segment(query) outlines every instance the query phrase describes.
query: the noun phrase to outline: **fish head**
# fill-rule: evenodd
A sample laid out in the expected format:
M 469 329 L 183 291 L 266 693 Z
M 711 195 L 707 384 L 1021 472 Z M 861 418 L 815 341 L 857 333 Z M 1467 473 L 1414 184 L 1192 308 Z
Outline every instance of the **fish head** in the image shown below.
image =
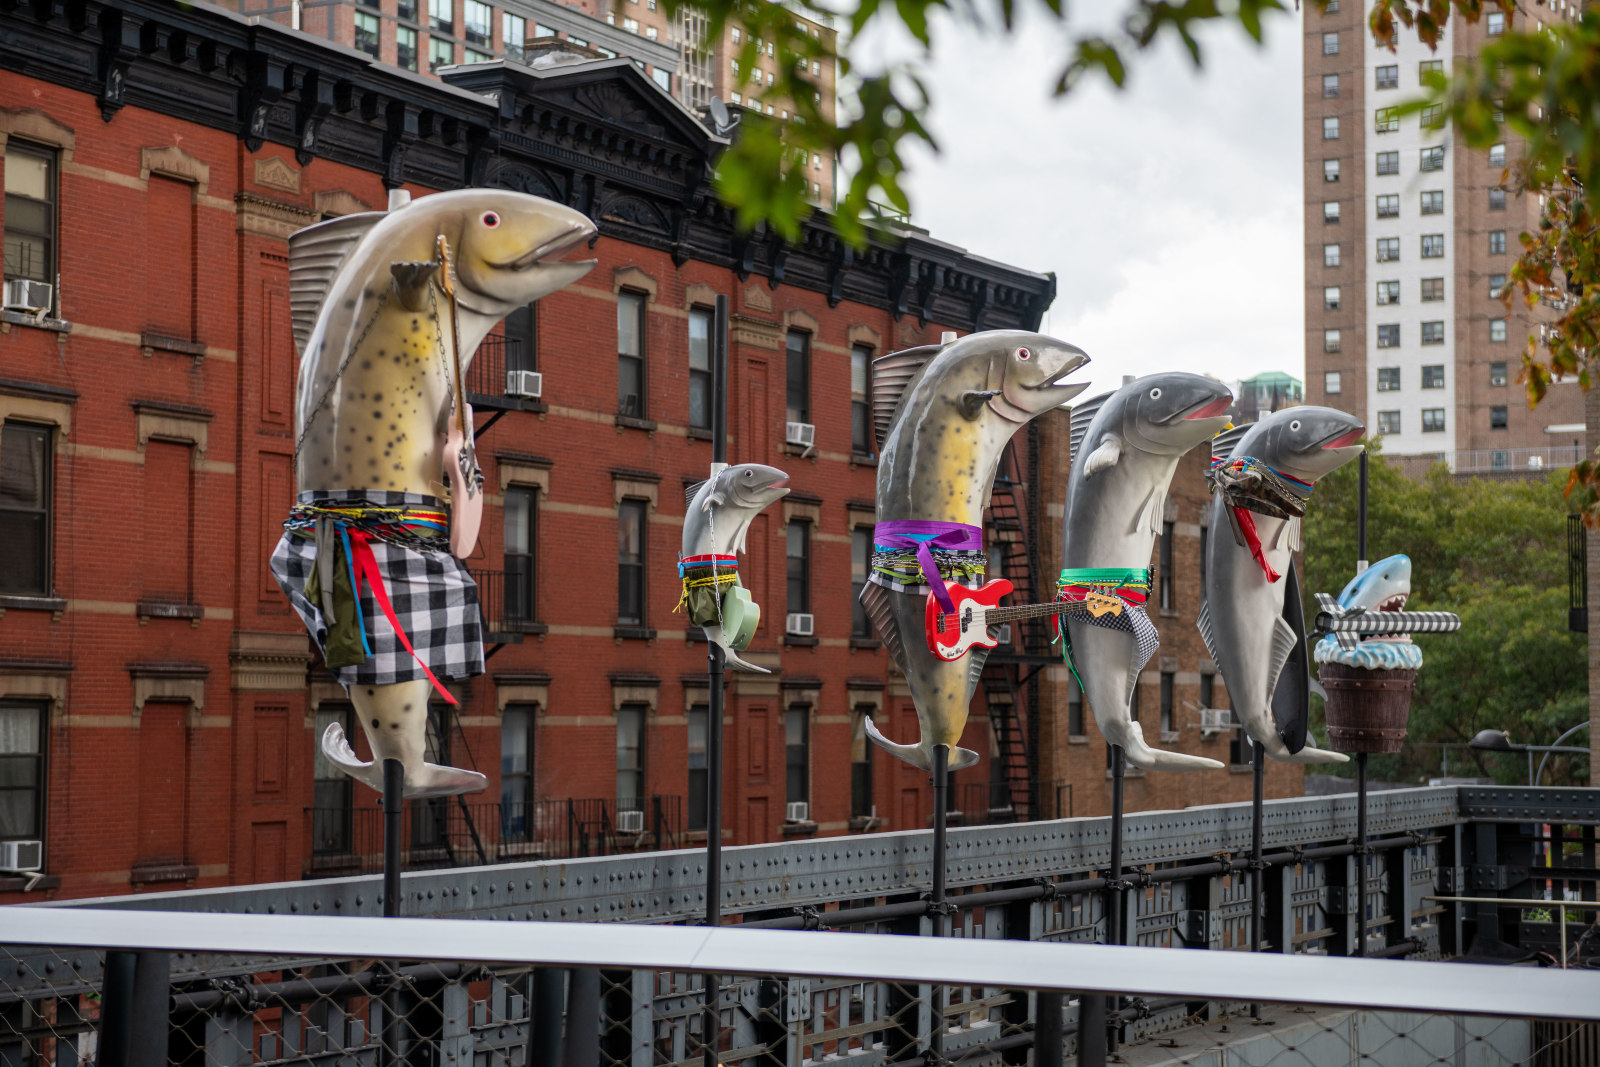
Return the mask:
M 1347 609 L 1363 608 L 1369 611 L 1401 611 L 1410 593 L 1411 562 L 1405 554 L 1397 554 L 1369 565 L 1367 569 L 1350 581 L 1338 597 L 1339 604 Z
M 1240 456 L 1251 455 L 1304 481 L 1314 482 L 1355 457 L 1362 449 L 1363 423 L 1350 414 L 1327 407 L 1301 406 L 1281 410 L 1264 417 L 1250 434 L 1241 439 L 1233 454 Z
M 1145 451 L 1158 454 L 1179 455 L 1214 437 L 1229 426 L 1228 411 L 1234 401 L 1231 391 L 1220 382 L 1197 374 L 1182 372 L 1167 372 L 1141 377 L 1123 387 L 1129 397 L 1123 412 L 1122 434 L 1129 443 Z
M 402 212 L 423 209 L 436 216 L 437 232 L 451 242 L 460 302 L 476 313 L 497 318 L 558 290 L 588 273 L 596 263 L 594 259 L 566 261 L 559 257 L 594 236 L 597 228 L 584 214 L 550 200 L 508 190 L 474 188 L 442 193 L 419 199 Z
M 788 476 L 785 472 L 762 464 L 748 463 L 731 466 L 718 473 L 702 507 L 720 506 L 738 508 L 758 512 L 790 492 Z
M 960 339 L 951 348 L 987 358 L 989 362 L 988 387 L 998 393 L 989 400 L 989 408 L 1013 422 L 1023 423 L 1053 408 L 1063 405 L 1087 388 L 1087 383 L 1063 383 L 1063 379 L 1089 362 L 1088 355 L 1075 346 L 1044 335 L 1022 331 L 985 331 Z

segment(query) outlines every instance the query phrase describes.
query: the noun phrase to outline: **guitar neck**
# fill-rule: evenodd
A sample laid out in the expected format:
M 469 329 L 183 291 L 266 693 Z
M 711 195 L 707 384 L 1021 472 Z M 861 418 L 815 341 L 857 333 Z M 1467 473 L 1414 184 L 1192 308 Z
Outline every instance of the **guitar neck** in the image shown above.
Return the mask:
M 1083 610 L 1082 602 L 1051 602 L 1044 604 L 1027 605 L 989 609 L 985 611 L 985 626 L 993 626 L 1011 621 L 1062 613 L 1074 610 Z

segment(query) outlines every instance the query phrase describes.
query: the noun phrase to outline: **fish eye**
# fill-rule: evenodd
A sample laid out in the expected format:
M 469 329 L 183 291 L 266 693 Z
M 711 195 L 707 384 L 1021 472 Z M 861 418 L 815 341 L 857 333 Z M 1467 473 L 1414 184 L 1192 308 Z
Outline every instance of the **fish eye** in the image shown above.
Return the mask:
M 1162 390 L 1158 387 L 1150 389 L 1149 396 L 1153 400 L 1159 399 L 1162 395 Z
M 1295 420 L 1290 423 L 1289 429 L 1293 432 L 1301 429 L 1301 424 L 1300 420 Z
M 1025 347 L 1019 347 L 1015 353 L 1016 358 L 1022 361 L 1026 361 L 1030 359 L 1032 355 L 1031 350 Z
M 498 226 L 500 222 L 500 218 L 496 212 L 491 211 L 483 213 L 482 222 L 485 227 L 490 228 L 494 228 Z

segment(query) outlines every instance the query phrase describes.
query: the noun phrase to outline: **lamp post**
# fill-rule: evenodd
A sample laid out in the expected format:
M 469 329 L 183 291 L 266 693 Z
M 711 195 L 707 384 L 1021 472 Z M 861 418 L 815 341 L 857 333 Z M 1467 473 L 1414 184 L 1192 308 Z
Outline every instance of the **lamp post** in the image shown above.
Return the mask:
M 1526 753 L 1528 762 L 1528 782 L 1530 786 L 1536 785 L 1541 778 L 1550 753 L 1589 754 L 1589 748 L 1578 746 L 1564 746 L 1559 743 L 1578 730 L 1589 726 L 1589 722 L 1581 722 L 1566 730 L 1557 739 L 1557 743 L 1552 745 L 1526 745 L 1512 743 L 1506 731 L 1491 729 L 1480 730 L 1468 743 L 1470 748 L 1507 754 Z M 1534 752 L 1545 753 L 1536 773 L 1533 762 Z

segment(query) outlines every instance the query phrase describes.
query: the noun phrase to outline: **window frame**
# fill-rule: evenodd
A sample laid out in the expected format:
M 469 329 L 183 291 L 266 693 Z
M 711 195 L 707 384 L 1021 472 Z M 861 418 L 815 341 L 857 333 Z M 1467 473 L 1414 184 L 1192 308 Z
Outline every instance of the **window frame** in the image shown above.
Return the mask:
M 648 616 L 648 592 L 644 562 L 648 557 L 648 500 L 625 496 L 618 504 L 618 569 L 617 626 L 646 628 Z M 625 559 L 623 555 L 623 530 L 625 521 L 637 522 L 639 549 L 636 559 Z M 630 586 L 636 591 L 637 607 L 635 614 L 628 614 L 625 609 L 631 606 L 625 602 L 625 594 Z
M 1325 183 L 1332 183 L 1340 181 L 1341 163 L 1340 159 L 1323 159 L 1323 179 Z
M 851 813 L 851 819 L 869 819 L 875 816 L 875 806 L 873 788 L 873 750 L 875 746 L 866 735 L 865 722 L 878 710 L 872 703 L 858 703 L 851 710 Z M 854 757 L 859 749 L 863 758 L 858 760 Z
M 646 421 L 649 417 L 648 378 L 648 354 L 647 331 L 649 294 L 642 290 L 624 287 L 617 292 L 617 338 L 618 378 L 617 415 Z M 635 308 L 634 336 L 636 352 L 624 351 L 624 329 L 623 318 L 628 307 Z M 624 393 L 624 371 L 627 366 L 624 361 L 631 361 L 637 388 L 637 393 Z M 634 410 L 628 410 L 628 399 L 631 395 L 635 399 Z
M 354 781 L 323 755 L 319 745 L 313 753 L 311 810 L 311 848 L 313 856 L 350 855 L 354 848 Z M 318 738 L 336 720 L 349 737 L 354 731 L 354 703 L 342 700 L 324 702 L 314 707 L 312 714 Z M 331 843 L 322 843 L 331 820 L 338 840 Z M 331 795 L 336 795 L 339 802 L 334 804 L 322 803 Z M 318 770 L 326 766 L 329 774 L 319 775 Z M 317 813 L 332 812 L 331 818 Z
M 812 766 L 811 753 L 811 724 L 812 706 L 808 703 L 797 701 L 787 704 L 784 717 L 785 751 L 785 803 L 810 803 Z M 796 742 L 796 732 L 800 736 Z
M 874 636 L 873 626 L 860 599 L 870 574 L 873 549 L 873 526 L 857 525 L 851 529 L 851 560 L 852 638 L 871 640 Z
M 1400 369 L 1397 365 L 1393 367 L 1376 367 L 1376 392 L 1398 392 L 1401 388 Z
M 1376 152 L 1375 159 L 1375 172 L 1377 176 L 1399 175 L 1400 171 L 1398 150 Z
M 1323 309 L 1329 311 L 1336 311 L 1341 309 L 1342 301 L 1342 291 L 1339 285 L 1323 286 L 1324 303 Z
M 1378 414 L 1378 433 L 1381 435 L 1402 433 L 1401 422 L 1401 412 L 1397 410 L 1380 410 Z
M 1420 302 L 1442 302 L 1444 298 L 1444 277 L 1420 279 Z
M 1507 320 L 1503 317 L 1489 319 L 1489 338 L 1490 342 L 1502 343 L 1508 340 Z
M 1324 395 L 1342 395 L 1342 371 L 1334 370 L 1324 372 Z
M 504 490 L 502 500 L 503 529 L 502 546 L 502 562 L 504 579 L 503 606 L 506 626 L 514 630 L 538 621 L 538 511 L 539 487 L 513 483 Z M 524 502 L 526 515 L 525 544 L 521 549 L 513 552 L 511 523 L 513 499 Z
M 1325 328 L 1323 332 L 1323 353 L 1328 354 L 1339 353 L 1342 349 L 1342 336 L 1340 328 Z
M 1444 320 L 1429 320 L 1421 322 L 1420 337 L 1420 344 L 1426 346 L 1444 345 Z
M 44 276 L 39 278 L 6 264 L 4 270 L 4 278 L 22 278 L 43 282 L 52 286 L 52 310 L 59 305 L 58 283 L 59 275 L 60 157 L 60 149 L 13 136 L 5 143 L 4 155 L 28 156 L 44 163 L 47 198 L 42 200 L 20 193 L 12 193 L 0 188 L 0 197 L 7 201 L 14 197 L 32 204 L 41 204 L 48 217 L 43 232 L 12 225 L 19 212 L 6 209 L 4 235 L 17 234 L 43 243 Z
M 637 701 L 625 701 L 616 709 L 616 763 L 615 795 L 616 811 L 646 811 L 648 798 L 647 753 L 650 707 L 648 703 Z M 623 765 L 625 716 L 629 724 L 637 723 L 637 730 L 632 747 L 633 761 L 628 767 Z M 622 790 L 624 774 L 634 777 L 636 791 L 632 796 L 625 795 Z M 625 799 L 633 800 L 637 806 L 630 808 L 622 806 Z
M 1328 141 L 1340 140 L 1339 116 L 1325 116 L 1323 120 L 1322 141 Z
M 1341 205 L 1339 201 L 1325 201 L 1323 204 L 1323 220 L 1325 225 L 1333 225 L 1341 223 Z
M 1440 171 L 1444 170 L 1445 152 L 1444 146 L 1427 146 L 1419 149 L 1419 170 L 1423 172 Z
M 6 419 L 0 425 L 0 463 L 8 450 L 6 438 L 11 438 L 10 448 L 17 448 L 16 438 L 22 436 L 40 443 L 40 458 L 38 494 L 39 503 L 31 508 L 0 503 L 0 514 L 7 516 L 27 515 L 38 525 L 38 554 L 30 563 L 35 572 L 24 582 L 20 573 L 13 579 L 6 579 L 4 570 L 0 568 L 0 595 L 26 597 L 48 598 L 54 595 L 55 506 L 55 426 L 48 424 Z M 21 562 L 15 540 L 10 540 L 4 553 L 5 568 Z
M 785 421 L 814 425 L 811 399 L 812 393 L 812 371 L 811 362 L 812 336 L 810 331 L 791 326 L 785 333 Z
M 1428 390 L 1441 390 L 1445 388 L 1445 368 L 1443 364 L 1424 365 L 1420 368 L 1421 382 L 1421 388 Z
M 1507 246 L 1505 230 L 1494 230 L 1488 232 L 1489 246 L 1489 254 L 1505 254 Z
M 1375 251 L 1376 261 L 1380 263 L 1393 262 L 1399 262 L 1401 257 L 1400 237 L 1378 237 L 1376 241 Z
M 536 839 L 537 823 L 534 817 L 536 797 L 536 742 L 538 703 L 523 701 L 507 702 L 501 718 L 500 820 L 502 840 L 528 844 Z M 508 770 L 506 764 L 506 738 L 513 724 L 513 718 L 524 715 L 527 721 L 522 726 L 524 766 L 520 771 Z M 509 803 L 521 806 L 521 819 L 513 818 L 508 808 L 507 782 L 521 780 L 520 797 Z
M 35 750 L 30 753 L 0 753 L 0 765 L 28 763 L 32 766 L 32 782 L 26 786 L 0 785 L 0 797 L 23 793 L 32 794 L 32 829 L 26 832 L 8 835 L 0 834 L 0 841 L 38 840 L 48 842 L 49 788 L 50 707 L 49 701 L 16 699 L 0 699 L 0 710 L 31 712 L 35 719 Z M 9 782 L 16 780 L 16 774 L 8 773 L 0 776 L 0 781 Z M 46 845 L 44 869 L 48 869 L 49 855 Z
M 1444 203 L 1444 190 L 1423 190 L 1419 192 L 1419 215 L 1443 215 L 1445 210 Z
M 861 342 L 851 343 L 851 386 L 852 450 L 853 454 L 868 456 L 877 454 L 871 408 L 872 376 L 872 366 L 875 350 L 872 346 Z M 858 365 L 860 369 L 861 389 L 857 389 Z
M 1509 379 L 1507 363 L 1503 361 L 1490 361 L 1489 366 L 1489 386 L 1494 387 L 1503 387 L 1507 386 Z
M 1376 281 L 1376 305 L 1381 306 L 1398 306 L 1401 302 L 1401 281 L 1393 279 Z
M 1505 189 L 1498 187 L 1491 187 L 1488 191 L 1488 203 L 1487 210 L 1494 212 L 1502 212 L 1506 210 L 1507 204 L 1507 194 Z
M 1376 339 L 1375 348 L 1380 349 L 1392 349 L 1401 347 L 1401 326 L 1397 323 L 1376 324 Z
M 711 431 L 714 419 L 713 381 L 715 362 L 715 310 L 701 305 L 692 305 L 689 310 L 688 323 L 688 426 L 694 430 Z M 697 345 L 695 331 L 697 325 L 704 325 L 703 345 L 705 368 L 698 368 L 695 364 Z M 696 418 L 696 395 L 700 395 L 700 420 Z
M 785 526 L 785 566 L 786 612 L 792 614 L 810 614 L 812 601 L 811 562 L 813 538 L 810 519 L 792 518 Z M 796 553 L 797 542 L 800 552 Z
M 1375 79 L 1374 86 L 1375 90 L 1393 89 L 1398 87 L 1398 64 L 1375 66 L 1374 71 Z
M 1423 408 L 1421 414 L 1423 433 L 1441 433 L 1446 431 L 1445 408 Z
M 1340 55 L 1340 44 L 1338 32 L 1333 31 L 1323 33 L 1322 52 L 1324 56 Z
M 1443 258 L 1445 254 L 1445 234 L 1426 234 L 1420 235 L 1420 259 Z
M 1509 426 L 1508 405 L 1490 405 L 1489 410 L 1489 430 L 1508 430 Z
M 1323 268 L 1335 268 L 1341 266 L 1341 247 L 1339 243 L 1326 243 L 1323 247 Z
M 1400 216 L 1399 193 L 1377 194 L 1375 200 L 1375 217 L 1379 219 L 1396 218 Z
M 1374 132 L 1380 134 L 1398 132 L 1400 128 L 1400 119 L 1398 107 L 1380 107 L 1374 111 Z
M 686 830 L 690 832 L 707 832 L 709 820 L 709 745 L 710 708 L 707 702 L 698 701 L 690 705 L 686 713 L 687 729 L 686 756 Z
M 1158 545 L 1159 549 L 1158 561 L 1159 605 L 1163 613 L 1176 611 L 1173 569 L 1175 522 L 1163 521 Z

